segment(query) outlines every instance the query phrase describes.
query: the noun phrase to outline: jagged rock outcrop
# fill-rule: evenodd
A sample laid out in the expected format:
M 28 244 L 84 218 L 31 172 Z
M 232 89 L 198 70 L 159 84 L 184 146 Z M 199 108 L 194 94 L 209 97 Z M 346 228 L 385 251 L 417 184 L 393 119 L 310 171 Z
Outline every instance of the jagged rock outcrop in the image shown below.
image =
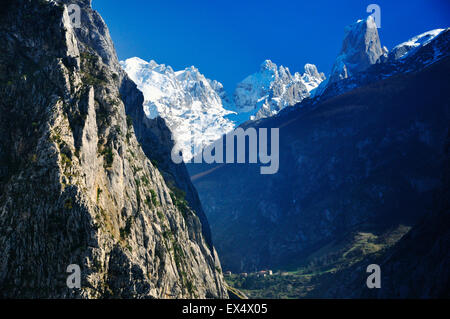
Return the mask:
M 321 83 L 311 94 L 316 103 L 379 80 L 387 78 L 400 73 L 406 73 L 421 69 L 443 58 L 449 54 L 449 28 L 430 30 L 414 37 L 394 47 L 390 52 L 386 47 L 382 47 L 375 22 L 371 15 L 365 19 L 359 20 L 355 23 L 346 27 L 341 51 L 335 61 L 329 78 Z
M 450 55 L 450 28 L 445 29 L 438 29 L 426 32 L 394 47 L 388 55 L 386 51 L 375 64 L 371 65 L 363 71 L 352 74 L 348 78 L 337 79 L 334 81 L 325 81 L 315 90 L 313 95 L 314 103 L 318 103 L 368 84 L 391 77 L 397 74 L 401 74 L 415 72 L 424 68 Z
M 307 90 L 310 92 L 319 86 L 326 78 L 323 72 L 319 73 L 317 67 L 313 64 L 306 63 L 304 67 L 305 73 L 300 77 L 307 88 Z M 299 75 L 297 72 L 296 74 L 297 78 Z
M 248 118 L 254 120 L 272 116 L 276 114 L 283 108 L 297 104 L 310 95 L 310 91 L 317 87 L 325 78 L 324 74 L 318 72 L 315 65 L 309 64 L 305 64 L 305 72 L 302 76 L 298 72 L 292 75 L 287 67 L 279 66 L 267 59 L 261 66 L 260 71 L 249 76 L 237 85 L 234 95 L 234 101 L 237 113 L 248 113 Z
M 385 52 L 381 46 L 376 24 L 373 17 L 370 16 L 363 20 L 359 20 L 355 23 L 345 28 L 345 35 L 341 51 L 334 64 L 329 80 L 332 83 L 352 76 L 367 69 L 371 65 L 375 64 Z
M 121 70 L 106 26 L 101 18 L 90 6 L 90 1 L 73 0 L 81 9 L 81 28 L 73 28 L 66 6 L 68 1 L 43 1 L 7 0 L 0 14 L 0 164 L 0 246 L 0 297 L 41 298 L 75 297 L 80 298 L 171 298 L 202 297 L 221 298 L 227 296 L 218 258 L 202 232 L 202 223 L 180 194 L 170 189 L 158 168 L 145 155 L 135 136 L 132 120 L 125 114 L 125 106 L 138 108 L 140 93 Z M 66 285 L 66 267 L 77 263 L 82 269 L 81 289 L 69 289 Z M 156 140 L 154 144 L 164 149 L 164 140 Z

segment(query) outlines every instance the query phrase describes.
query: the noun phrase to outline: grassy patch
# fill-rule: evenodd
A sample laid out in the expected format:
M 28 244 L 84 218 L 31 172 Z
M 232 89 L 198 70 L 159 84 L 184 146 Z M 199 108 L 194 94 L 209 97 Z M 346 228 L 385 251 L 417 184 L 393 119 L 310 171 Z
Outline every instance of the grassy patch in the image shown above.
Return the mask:
M 185 217 L 186 217 L 190 210 L 188 202 L 185 200 L 185 196 L 186 196 L 185 192 L 173 186 L 171 188 L 172 192 L 170 194 L 172 201 L 174 204 L 183 215 Z
M 151 196 L 151 200 L 152 202 L 155 207 L 159 206 L 159 203 L 156 192 L 152 189 L 150 189 Z
M 131 128 L 133 125 L 133 118 L 131 116 L 127 115 L 126 118 L 128 128 Z
M 120 228 L 119 233 L 120 231 L 120 237 L 121 239 L 125 239 L 130 235 L 131 231 L 131 226 L 134 220 L 135 219 L 131 216 L 127 218 L 126 223 L 124 227 Z
M 106 84 L 107 78 L 104 72 L 99 66 L 99 58 L 97 55 L 87 52 L 82 52 L 80 55 L 83 73 L 82 74 L 82 80 L 84 84 L 93 86 L 97 86 Z
M 104 146 L 100 152 L 100 153 L 104 158 L 104 166 L 105 168 L 109 168 L 113 166 L 112 165 L 114 160 L 114 155 L 111 147 L 107 146 Z
M 101 195 L 102 191 L 102 189 L 98 187 L 97 190 L 97 194 L 96 199 L 97 203 L 98 203 L 100 195 Z

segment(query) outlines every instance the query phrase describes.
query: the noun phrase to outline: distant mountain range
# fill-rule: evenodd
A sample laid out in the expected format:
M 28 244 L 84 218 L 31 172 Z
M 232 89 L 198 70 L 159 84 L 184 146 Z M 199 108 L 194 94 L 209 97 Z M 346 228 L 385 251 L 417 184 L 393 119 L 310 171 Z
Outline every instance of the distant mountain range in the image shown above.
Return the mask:
M 327 263 L 321 267 L 344 267 L 337 277 L 321 275 L 315 279 L 314 289 L 303 296 L 321 296 L 344 297 L 373 296 L 354 289 L 357 278 L 347 286 L 337 282 L 362 262 L 381 258 L 390 252 L 399 251 L 396 243 L 410 226 L 415 225 L 433 205 L 433 195 L 441 185 L 440 177 L 445 139 L 449 121 L 449 101 L 444 92 L 450 88 L 447 75 L 450 57 L 450 29 L 436 29 L 418 35 L 389 50 L 382 46 L 374 19 L 370 16 L 346 27 L 342 46 L 328 78 L 312 64 L 306 64 L 304 73 L 291 74 L 289 69 L 266 60 L 257 71 L 238 84 L 231 99 L 219 82 L 206 79 L 193 67 L 177 72 L 167 67 L 133 58 L 120 63 L 146 96 L 146 113 L 149 118 L 160 115 L 173 130 L 175 139 L 184 139 L 186 148 L 207 144 L 238 126 L 245 128 L 280 128 L 280 172 L 272 176 L 260 176 L 258 167 L 250 165 L 227 165 L 187 164 L 212 230 L 213 238 L 226 269 L 236 271 L 254 271 L 265 268 L 294 269 L 315 260 L 334 260 L 335 265 Z M 421 296 L 415 285 L 403 283 L 402 291 L 392 285 L 380 292 L 378 296 Z M 185 131 L 195 131 L 194 142 L 185 138 Z M 378 238 L 363 244 L 357 239 Z M 344 250 L 355 252 L 337 257 Z M 436 294 L 443 295 L 443 289 L 437 289 Z M 435 262 L 443 267 L 437 255 Z M 440 219 L 448 221 L 446 213 Z M 392 272 L 399 272 L 386 264 Z
M 173 133 L 175 141 L 180 144 L 184 159 L 188 161 L 206 146 L 232 130 L 243 122 L 268 117 L 276 114 L 285 107 L 292 106 L 310 96 L 310 92 L 316 88 L 325 78 L 324 74 L 318 72 L 316 66 L 311 64 L 306 64 L 304 74 L 296 73 L 292 75 L 287 67 L 278 66 L 269 60 L 265 61 L 258 72 L 249 76 L 239 83 L 231 100 L 220 82 L 206 78 L 193 66 L 181 71 L 174 71 L 170 66 L 160 65 L 153 61 L 147 62 L 139 58 L 135 57 L 121 62 L 121 66 L 144 94 L 144 111 L 148 118 L 162 117 Z
M 264 269 L 282 270 L 268 279 L 234 274 L 235 283 L 264 297 L 390 297 L 450 297 L 449 219 L 450 28 L 428 31 L 394 47 L 390 52 L 382 45 L 372 16 L 346 27 L 342 48 L 327 79 L 313 64 L 306 64 L 302 75 L 266 60 L 257 71 L 238 84 L 231 99 L 221 83 L 206 78 L 194 67 L 175 72 L 171 67 L 134 58 L 119 62 L 106 24 L 91 6 L 91 0 L 5 0 L 0 15 L 0 262 L 0 298 L 226 298 L 244 295 L 225 282 L 224 270 L 252 272 Z M 262 176 L 258 164 L 178 164 L 171 160 L 171 150 L 180 145 L 186 160 L 237 126 L 246 129 L 274 128 L 279 130 L 279 172 Z M 370 262 L 382 266 L 382 288 L 373 291 L 365 288 L 366 267 Z M 68 265 L 80 269 L 79 286 L 70 285 Z M 74 27 L 68 5 L 79 7 L 82 24 Z
M 359 20 L 345 29 L 345 36 L 341 51 L 336 59 L 328 79 L 312 64 L 305 65 L 303 74 L 297 73 L 291 74 L 289 68 L 277 65 L 269 60 L 263 62 L 259 71 L 247 77 L 238 84 L 231 99 L 220 82 L 208 79 L 194 66 L 176 72 L 169 66 L 152 61 L 148 62 L 136 57 L 119 62 L 145 96 L 144 109 L 146 116 L 151 119 L 161 116 L 173 133 L 174 141 L 179 144 L 185 160 L 189 161 L 206 146 L 248 120 L 257 120 L 276 115 L 284 108 L 298 104 L 305 99 L 313 97 L 318 101 L 318 97 L 327 98 L 333 95 L 337 95 L 361 85 L 364 81 L 361 76 L 373 80 L 374 76 L 366 76 L 363 72 L 373 65 L 380 64 L 387 66 L 393 63 L 392 72 L 406 72 L 397 65 L 400 60 L 406 65 L 410 64 L 404 61 L 419 48 L 426 45 L 445 30 L 439 29 L 424 33 L 394 47 L 391 52 L 381 45 L 376 25 L 373 19 L 371 15 L 367 19 Z M 391 77 L 391 73 L 377 71 L 380 78 Z
M 258 165 L 187 165 L 211 225 L 213 236 L 225 268 L 235 272 L 265 269 L 294 269 L 304 264 L 314 256 L 322 257 L 337 254 L 340 239 L 355 233 L 372 234 L 381 238 L 402 225 L 415 226 L 433 207 L 434 195 L 442 186 L 442 169 L 450 121 L 449 79 L 447 75 L 450 70 L 450 28 L 426 32 L 393 48 L 391 52 L 382 47 L 371 17 L 347 27 L 342 48 L 328 80 L 323 81 L 310 97 L 296 105 L 282 110 L 274 116 L 243 124 L 242 128 L 280 128 L 280 171 L 276 175 L 266 176 L 260 175 Z M 358 246 L 352 247 L 346 257 L 370 254 L 375 243 L 369 243 L 370 249 L 363 250 Z M 421 296 L 406 284 L 401 296 Z M 340 293 L 328 291 L 333 297 L 348 297 L 350 289 Z M 447 219 L 448 209 L 444 213 L 443 221 Z M 436 264 L 444 262 L 437 257 Z
M 319 73 L 315 65 L 309 64 L 305 64 L 305 71 L 303 75 L 297 72 L 292 75 L 287 67 L 279 66 L 267 59 L 261 66 L 259 72 L 250 75 L 237 85 L 234 95 L 235 108 L 239 114 L 244 113 L 248 114 L 248 119 L 254 120 L 272 116 L 276 114 L 281 110 L 288 106 L 292 106 L 300 102 L 304 99 L 310 96 L 310 92 L 317 87 L 326 78 L 323 73 Z

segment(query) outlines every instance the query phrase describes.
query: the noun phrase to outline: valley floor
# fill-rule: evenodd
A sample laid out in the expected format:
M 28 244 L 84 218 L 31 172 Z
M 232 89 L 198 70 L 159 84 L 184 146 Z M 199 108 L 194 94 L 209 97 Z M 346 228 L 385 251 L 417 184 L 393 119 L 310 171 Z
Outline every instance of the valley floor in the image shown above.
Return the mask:
M 287 299 L 310 298 L 326 298 L 326 292 L 321 288 L 325 282 L 328 287 L 333 280 L 339 286 L 339 273 L 349 270 L 357 264 L 380 256 L 396 243 L 411 229 L 407 226 L 401 225 L 396 228 L 378 235 L 371 232 L 354 232 L 322 248 L 310 255 L 300 267 L 284 271 L 280 270 L 275 272 L 271 275 L 262 275 L 258 273 L 238 274 L 225 274 L 225 279 L 229 286 L 236 288 L 251 299 Z

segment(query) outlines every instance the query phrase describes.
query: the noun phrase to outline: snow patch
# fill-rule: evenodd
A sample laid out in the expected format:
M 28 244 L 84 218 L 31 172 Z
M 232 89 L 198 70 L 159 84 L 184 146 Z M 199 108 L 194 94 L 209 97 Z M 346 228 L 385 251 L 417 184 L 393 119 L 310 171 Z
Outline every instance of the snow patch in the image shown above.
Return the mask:
M 234 113 L 224 108 L 220 94 L 224 96 L 225 92 L 219 91 L 224 88 L 219 82 L 206 79 L 194 66 L 176 72 L 169 66 L 152 61 L 148 62 L 136 57 L 119 62 L 120 64 L 144 95 L 144 112 L 148 118 L 155 118 L 159 116 L 164 118 L 173 135 L 175 141 L 181 147 L 184 160 L 188 161 L 206 146 L 210 144 L 235 128 L 235 124 L 225 117 Z

